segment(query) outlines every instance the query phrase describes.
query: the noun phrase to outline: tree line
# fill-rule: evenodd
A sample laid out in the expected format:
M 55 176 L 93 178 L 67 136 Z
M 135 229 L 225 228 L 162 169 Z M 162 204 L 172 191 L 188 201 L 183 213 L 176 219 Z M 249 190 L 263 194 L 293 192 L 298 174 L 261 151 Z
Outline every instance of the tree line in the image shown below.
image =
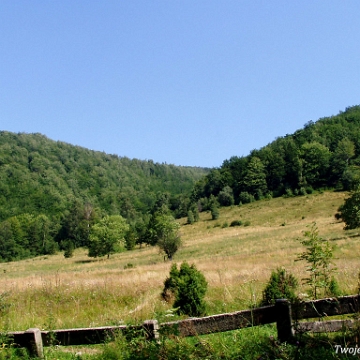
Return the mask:
M 335 116 L 320 119 L 316 122 L 309 121 L 304 127 L 293 134 L 280 137 L 261 149 L 251 151 L 249 155 L 241 157 L 234 156 L 224 161 L 221 167 L 213 169 L 195 184 L 190 200 L 198 202 L 199 209 L 210 209 L 215 200 L 221 206 L 228 206 L 234 204 L 247 203 L 267 197 L 302 195 L 320 189 L 330 188 L 340 190 L 351 190 L 360 181 L 360 106 L 352 106 Z
M 144 245 L 159 246 L 166 258 L 171 259 L 181 243 L 175 218 L 187 217 L 189 224 L 197 222 L 201 211 L 211 211 L 213 220 L 219 216 L 218 207 L 242 204 L 270 197 L 303 195 L 319 189 L 353 190 L 360 181 L 360 106 L 352 106 L 335 116 L 320 119 L 316 122 L 309 122 L 293 134 L 277 138 L 271 143 L 242 157 L 234 156 L 224 161 L 221 167 L 210 169 L 184 167 L 126 158 L 86 149 L 61 142 L 55 142 L 40 134 L 0 132 L 0 261 L 10 261 L 65 250 L 65 256 L 71 256 L 73 249 L 80 247 L 88 247 L 90 256 L 102 256 Z
M 207 173 L 207 169 L 192 167 L 184 167 L 167 164 L 160 164 L 150 160 L 144 161 L 111 155 L 57 141 L 53 141 L 40 134 L 12 133 L 1 130 L 0 135 L 0 261 L 11 261 L 43 254 L 51 254 L 60 249 L 68 249 L 89 245 L 90 239 L 101 233 L 101 225 L 111 226 L 113 219 L 117 223 L 121 223 L 119 216 L 126 221 L 126 227 L 137 230 L 136 237 L 151 217 L 151 212 L 160 194 L 167 194 L 168 206 L 176 217 L 186 216 L 186 204 L 195 182 Z M 99 248 L 95 253 L 102 253 Z

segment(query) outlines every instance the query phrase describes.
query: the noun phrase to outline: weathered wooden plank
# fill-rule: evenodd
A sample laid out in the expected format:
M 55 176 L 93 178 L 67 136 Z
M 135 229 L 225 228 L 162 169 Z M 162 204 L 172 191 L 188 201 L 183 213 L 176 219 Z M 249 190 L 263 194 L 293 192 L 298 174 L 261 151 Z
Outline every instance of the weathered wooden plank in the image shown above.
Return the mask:
M 162 332 L 169 332 L 176 333 L 182 336 L 191 336 L 208 334 L 212 333 L 230 331 L 252 326 L 256 326 L 276 322 L 274 306 L 267 306 L 259 308 L 230 313 L 222 314 L 200 318 L 193 318 L 179 321 L 163 323 L 159 325 Z
M 61 345 L 65 346 L 72 345 L 78 345 L 97 344 L 102 343 L 110 339 L 114 339 L 115 334 L 124 330 L 128 327 L 124 325 L 122 326 L 108 326 L 92 328 L 83 328 L 65 329 L 49 331 L 42 331 L 42 337 L 44 346 L 55 345 Z
M 340 320 L 324 321 L 302 322 L 297 324 L 296 328 L 296 332 L 311 332 L 315 333 L 328 332 L 335 332 L 340 331 L 344 329 L 351 329 L 359 322 L 351 319 L 347 320 Z
M 305 302 L 298 305 L 292 305 L 292 314 L 294 319 L 302 319 L 313 318 L 338 315 L 355 313 L 360 311 L 359 304 L 360 299 L 359 295 L 353 295 L 349 296 L 345 296 L 337 298 L 329 298 Z

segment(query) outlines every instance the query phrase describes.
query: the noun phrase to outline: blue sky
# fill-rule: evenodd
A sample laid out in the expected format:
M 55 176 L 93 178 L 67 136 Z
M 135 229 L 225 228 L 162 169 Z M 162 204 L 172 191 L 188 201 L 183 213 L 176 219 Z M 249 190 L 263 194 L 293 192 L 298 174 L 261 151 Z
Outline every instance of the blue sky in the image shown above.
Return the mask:
M 309 121 L 336 114 L 348 106 L 360 104 L 360 0 L 299 1 L 261 0 L 75 0 L 1 0 L 0 5 L 0 130 L 31 133 L 38 132 L 50 138 L 121 156 L 188 166 L 217 167 L 232 156 L 246 155 L 252 150 L 266 145 L 277 137 L 292 133 Z

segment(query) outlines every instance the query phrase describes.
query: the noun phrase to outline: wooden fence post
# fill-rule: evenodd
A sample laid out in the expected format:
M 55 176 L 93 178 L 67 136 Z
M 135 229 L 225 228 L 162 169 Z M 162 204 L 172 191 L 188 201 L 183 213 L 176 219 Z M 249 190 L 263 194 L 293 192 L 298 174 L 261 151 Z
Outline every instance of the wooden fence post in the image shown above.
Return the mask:
M 38 328 L 31 328 L 27 330 L 26 329 L 25 334 L 26 338 L 27 346 L 26 346 L 29 351 L 31 356 L 35 356 L 39 358 L 44 358 L 43 347 L 43 343 L 42 339 L 41 332 Z
M 145 329 L 147 337 L 147 339 L 152 340 L 158 340 L 159 338 L 159 334 L 158 329 L 159 331 L 159 325 L 157 320 L 145 320 L 143 324 L 143 328 Z
M 278 338 L 280 342 L 287 342 L 291 340 L 294 336 L 294 330 L 292 324 L 291 306 L 289 301 L 286 299 L 277 299 L 275 303 L 276 320 L 277 326 Z

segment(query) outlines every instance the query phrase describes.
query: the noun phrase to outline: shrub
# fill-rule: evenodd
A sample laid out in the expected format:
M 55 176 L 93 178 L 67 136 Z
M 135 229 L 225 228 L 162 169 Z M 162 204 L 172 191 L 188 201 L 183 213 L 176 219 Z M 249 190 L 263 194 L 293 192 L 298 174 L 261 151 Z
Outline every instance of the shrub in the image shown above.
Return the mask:
M 306 238 L 300 242 L 306 247 L 306 250 L 298 256 L 298 260 L 304 260 L 308 263 L 307 270 L 309 273 L 309 277 L 304 279 L 305 283 L 310 286 L 310 293 L 312 297 L 316 299 L 318 297 L 320 288 L 324 290 L 325 295 L 331 293 L 337 286 L 335 281 L 332 276 L 336 269 L 333 265 L 333 260 L 335 246 L 330 245 L 329 241 L 323 239 L 319 236 L 318 229 L 315 222 L 311 226 L 309 230 L 304 233 Z
M 65 258 L 69 258 L 73 257 L 74 249 L 74 244 L 71 240 L 67 240 L 62 242 L 62 246 L 64 249 L 64 256 Z
M 297 279 L 291 274 L 286 272 L 285 268 L 278 268 L 277 270 L 272 272 L 270 279 L 265 288 L 263 292 L 263 298 L 261 304 L 264 305 L 269 305 L 274 304 L 276 299 L 285 298 L 293 302 L 296 298 L 295 291 L 297 289 L 298 283 Z
M 325 293 L 329 296 L 332 296 L 337 297 L 342 295 L 342 292 L 337 281 L 333 276 L 328 286 L 327 293 Z
M 242 204 L 251 203 L 255 201 L 255 197 L 247 192 L 241 192 L 239 195 L 239 200 L 240 204 Z
M 233 220 L 230 225 L 230 227 L 240 226 L 242 225 L 242 221 L 240 220 Z
M 284 193 L 283 197 L 288 198 L 288 197 L 292 197 L 294 196 L 293 192 L 291 188 L 286 188 L 285 191 L 285 195 Z
M 339 213 L 335 214 L 336 218 L 345 222 L 345 226 L 344 229 L 346 230 L 360 228 L 360 185 L 356 190 L 352 192 L 349 198 L 345 199 L 345 202 L 338 209 Z
M 189 224 L 193 224 L 195 221 L 194 215 L 192 211 L 190 209 L 187 214 L 187 223 Z
M 234 200 L 233 191 L 230 186 L 225 186 L 219 193 L 217 198 L 220 205 L 223 206 L 230 206 L 234 204 Z
M 219 217 L 219 209 L 215 206 L 214 205 L 211 209 L 212 220 L 217 220 Z
M 173 264 L 170 271 L 170 276 L 164 281 L 164 288 L 161 296 L 167 301 L 175 298 L 173 306 L 179 314 L 183 314 L 191 316 L 202 316 L 205 312 L 205 305 L 204 298 L 207 288 L 207 282 L 203 274 L 196 269 L 195 265 L 190 265 L 186 262 L 183 262 L 178 270 L 177 265 Z

